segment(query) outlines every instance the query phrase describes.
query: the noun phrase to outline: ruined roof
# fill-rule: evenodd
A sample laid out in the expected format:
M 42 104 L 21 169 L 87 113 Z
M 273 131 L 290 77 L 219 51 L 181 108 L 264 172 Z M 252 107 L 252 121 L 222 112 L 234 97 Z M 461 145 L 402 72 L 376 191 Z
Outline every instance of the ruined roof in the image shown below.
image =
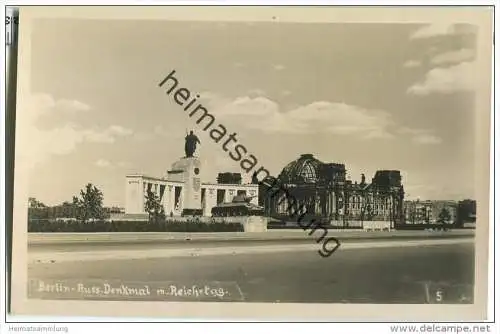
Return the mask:
M 278 178 L 283 182 L 288 183 L 314 183 L 318 182 L 321 174 L 321 169 L 324 164 L 313 156 L 312 154 L 302 154 L 299 158 L 291 162 L 283 169 Z

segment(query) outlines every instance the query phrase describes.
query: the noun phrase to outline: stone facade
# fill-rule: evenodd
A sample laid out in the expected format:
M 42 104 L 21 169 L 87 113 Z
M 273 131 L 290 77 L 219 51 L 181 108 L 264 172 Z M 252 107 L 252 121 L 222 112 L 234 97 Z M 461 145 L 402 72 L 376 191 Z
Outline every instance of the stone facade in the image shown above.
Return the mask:
M 405 201 L 404 206 L 404 210 L 405 222 L 408 224 L 421 224 L 425 223 L 430 224 L 436 224 L 439 220 L 439 216 L 443 209 L 447 210 L 450 218 L 446 223 L 451 224 L 457 220 L 457 210 L 458 204 L 456 201 L 436 200 L 427 200 L 423 201 L 417 200 L 412 201 Z
M 288 164 L 282 171 L 276 180 L 280 187 L 286 190 L 287 194 L 273 190 L 261 185 L 259 197 L 267 215 L 286 218 L 288 211 L 289 201 L 286 196 L 294 198 L 298 205 L 305 205 L 308 214 L 316 217 L 320 217 L 334 225 L 358 227 L 362 226 L 362 221 L 387 221 L 391 227 L 403 220 L 403 209 L 404 191 L 399 171 L 391 170 L 377 171 L 371 182 L 367 183 L 363 174 L 359 183 L 347 179 L 345 165 L 334 163 L 324 163 L 315 158 L 310 154 L 304 154 L 296 160 Z
M 145 209 L 146 195 L 149 190 L 156 194 L 160 200 L 166 215 L 180 216 L 187 210 L 201 210 L 203 216 L 211 216 L 211 209 L 217 205 L 226 202 L 231 202 L 235 195 L 244 194 L 248 196 L 253 196 L 251 203 L 258 204 L 258 186 L 254 184 L 234 184 L 202 183 L 198 176 L 201 171 L 201 165 L 199 161 L 195 156 L 189 158 L 183 158 L 173 164 L 171 168 L 167 173 L 167 177 L 163 178 L 158 178 L 135 174 L 126 176 L 126 201 L 125 214 L 142 214 L 146 213 Z

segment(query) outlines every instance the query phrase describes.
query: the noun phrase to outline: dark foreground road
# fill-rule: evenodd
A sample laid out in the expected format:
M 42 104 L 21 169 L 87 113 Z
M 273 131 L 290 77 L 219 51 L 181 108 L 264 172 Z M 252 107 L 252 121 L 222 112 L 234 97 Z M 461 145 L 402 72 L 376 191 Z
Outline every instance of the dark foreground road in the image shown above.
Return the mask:
M 90 261 L 38 264 L 30 264 L 28 270 L 29 278 L 53 283 L 59 281 L 73 282 L 75 290 L 79 281 L 88 288 L 93 280 L 99 283 L 105 292 L 102 279 L 117 285 L 121 282 L 136 282 L 137 286 L 151 284 L 147 292 L 158 295 L 153 282 L 164 282 L 165 291 L 175 292 L 178 300 L 203 300 L 199 295 L 210 293 L 202 289 L 211 284 L 213 297 L 217 295 L 218 287 L 226 291 L 226 296 L 218 300 L 251 302 L 380 303 L 473 302 L 471 289 L 474 275 L 474 247 L 472 243 L 463 244 L 416 247 L 399 247 L 368 249 L 356 249 L 339 251 L 329 258 L 321 258 L 316 252 L 291 252 L 264 254 L 249 254 L 153 259 Z M 36 282 L 35 291 L 41 282 Z M 178 294 L 183 289 L 183 296 Z

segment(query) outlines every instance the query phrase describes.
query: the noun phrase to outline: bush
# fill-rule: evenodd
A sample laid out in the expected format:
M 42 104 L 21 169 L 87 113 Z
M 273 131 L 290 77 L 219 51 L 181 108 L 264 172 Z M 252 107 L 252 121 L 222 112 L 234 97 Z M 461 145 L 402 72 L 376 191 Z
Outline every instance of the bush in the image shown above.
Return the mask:
M 430 229 L 439 230 L 443 229 L 444 230 L 460 228 L 461 227 L 454 224 L 397 224 L 393 227 L 397 230 L 423 230 Z
M 28 233 L 51 233 L 64 232 L 68 233 L 89 232 L 99 233 L 100 232 L 243 232 L 243 225 L 239 223 L 206 223 L 191 221 L 187 222 L 173 221 L 166 222 L 164 221 L 157 222 L 139 221 L 115 221 L 111 222 L 101 221 L 90 222 L 72 221 L 60 221 L 39 220 L 37 221 L 28 221 Z

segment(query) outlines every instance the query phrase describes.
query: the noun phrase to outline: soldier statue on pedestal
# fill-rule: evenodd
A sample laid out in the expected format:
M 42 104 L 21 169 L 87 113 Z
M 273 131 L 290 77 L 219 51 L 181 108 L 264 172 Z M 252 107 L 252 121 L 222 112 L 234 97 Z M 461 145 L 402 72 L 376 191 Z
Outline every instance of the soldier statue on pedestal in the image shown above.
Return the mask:
M 189 134 L 185 136 L 185 154 L 187 158 L 192 157 L 196 149 L 196 145 L 201 143 L 198 138 L 193 132 L 192 129 Z

